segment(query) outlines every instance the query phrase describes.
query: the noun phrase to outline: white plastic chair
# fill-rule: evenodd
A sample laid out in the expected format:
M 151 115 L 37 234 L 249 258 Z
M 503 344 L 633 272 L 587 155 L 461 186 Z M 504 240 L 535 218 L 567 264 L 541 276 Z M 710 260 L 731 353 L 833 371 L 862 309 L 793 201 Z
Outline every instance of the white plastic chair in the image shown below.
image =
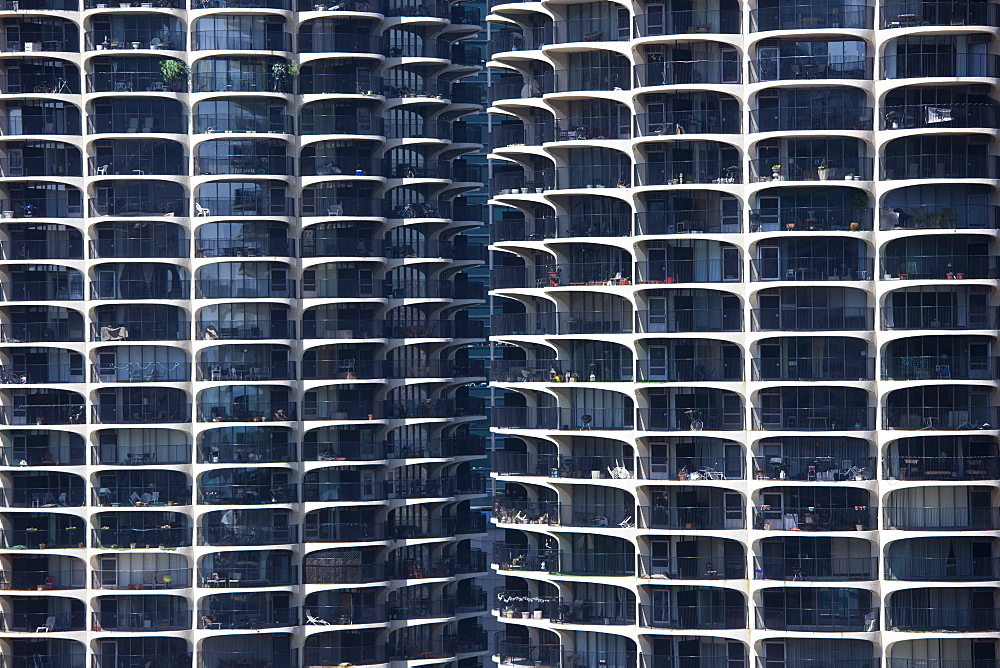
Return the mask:
M 195 203 L 196 212 L 198 217 L 206 217 L 211 215 L 211 210 L 203 207 L 199 203 Z

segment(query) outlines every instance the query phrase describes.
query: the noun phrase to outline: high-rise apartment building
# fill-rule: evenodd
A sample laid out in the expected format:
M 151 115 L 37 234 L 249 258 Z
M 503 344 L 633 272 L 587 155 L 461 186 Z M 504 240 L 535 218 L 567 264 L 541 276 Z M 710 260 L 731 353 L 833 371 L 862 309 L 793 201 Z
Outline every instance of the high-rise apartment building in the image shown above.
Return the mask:
M 483 249 L 462 234 L 482 224 L 481 207 L 462 196 L 479 188 L 462 157 L 479 148 L 462 119 L 480 108 L 481 90 L 463 80 L 480 69 L 463 44 L 479 30 L 476 11 L 436 0 L 114 0 L 4 0 L 0 87 L 0 465 L 0 661 L 10 668 L 286 668 L 349 665 L 439 665 L 474 668 L 489 649 L 479 620 L 487 598 L 474 579 L 486 571 L 486 554 L 474 544 L 485 532 L 485 517 L 468 506 L 485 488 L 469 463 L 484 456 L 483 438 L 469 435 L 468 424 L 485 416 L 483 399 L 469 396 L 467 384 L 482 381 L 483 365 L 465 352 L 483 333 L 465 309 L 482 301 L 483 287 L 464 272 L 483 263 Z
M 709 0 L 621 3 L 606 0 L 519 2 L 491 2 L 494 129 L 491 196 L 509 211 L 492 229 L 492 247 L 501 252 L 490 287 L 507 305 L 492 321 L 493 340 L 514 345 L 491 367 L 493 384 L 510 392 L 493 411 L 494 429 L 505 441 L 494 467 L 505 493 L 495 500 L 495 522 L 507 534 L 494 547 L 493 562 L 507 581 L 492 604 L 504 627 L 493 648 L 501 664 L 590 668 L 996 668 L 1000 663 L 1000 461 L 998 447 L 998 88 L 1000 7 L 994 2 L 825 0 L 821 2 Z

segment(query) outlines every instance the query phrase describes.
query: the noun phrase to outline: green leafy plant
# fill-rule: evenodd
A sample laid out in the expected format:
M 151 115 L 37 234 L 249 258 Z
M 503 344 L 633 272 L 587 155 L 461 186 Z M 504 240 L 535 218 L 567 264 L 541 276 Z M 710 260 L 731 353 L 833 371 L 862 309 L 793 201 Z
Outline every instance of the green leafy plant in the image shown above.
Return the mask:
M 298 66 L 293 62 L 277 62 L 272 67 L 271 72 L 274 83 L 275 90 L 287 91 L 290 87 L 290 83 L 298 74 Z
M 172 59 L 160 60 L 160 71 L 164 82 L 170 84 L 183 82 L 188 76 L 190 69 L 186 64 L 180 61 Z

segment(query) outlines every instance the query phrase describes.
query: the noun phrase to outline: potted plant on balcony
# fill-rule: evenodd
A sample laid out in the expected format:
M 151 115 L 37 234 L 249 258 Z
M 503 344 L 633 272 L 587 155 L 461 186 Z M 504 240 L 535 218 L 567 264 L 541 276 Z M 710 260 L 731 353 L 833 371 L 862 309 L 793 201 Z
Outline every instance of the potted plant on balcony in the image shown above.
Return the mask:
M 831 171 L 824 161 L 824 162 L 820 164 L 817 170 L 819 181 L 827 181 L 830 175 Z
M 160 60 L 160 69 L 163 80 L 171 89 L 175 93 L 180 91 L 191 69 L 184 63 L 180 61 L 171 59 Z
M 273 65 L 271 71 L 274 84 L 273 92 L 290 92 L 291 82 L 298 74 L 298 70 L 297 65 L 293 62 L 286 63 L 284 62 L 278 62 Z
M 780 164 L 772 165 L 772 180 L 777 181 L 781 180 L 781 171 L 782 167 Z

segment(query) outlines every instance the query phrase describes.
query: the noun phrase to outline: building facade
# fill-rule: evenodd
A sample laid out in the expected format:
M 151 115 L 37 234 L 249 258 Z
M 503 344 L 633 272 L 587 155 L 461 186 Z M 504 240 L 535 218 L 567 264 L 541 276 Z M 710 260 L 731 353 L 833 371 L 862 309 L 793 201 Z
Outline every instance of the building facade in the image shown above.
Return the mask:
M 463 232 L 482 225 L 482 207 L 463 197 L 481 186 L 462 157 L 480 148 L 462 119 L 480 109 L 481 87 L 463 81 L 481 68 L 463 43 L 479 31 L 477 12 L 460 4 L 371 0 L 167 0 L 139 1 L 5 0 L 0 61 L 0 465 L 0 658 L 11 668 L 198 668 L 437 664 L 473 668 L 489 648 L 478 619 L 488 607 L 475 578 L 486 572 L 484 515 L 469 508 L 486 482 L 469 464 L 484 455 L 484 439 L 469 434 L 469 424 L 485 417 L 485 404 L 465 387 L 483 381 L 483 363 L 466 355 L 484 329 L 466 311 L 483 300 L 483 286 L 465 272 L 484 263 L 484 245 L 469 242 Z
M 492 562 L 506 580 L 492 602 L 503 628 L 493 649 L 501 665 L 674 668 L 995 668 L 1000 662 L 1000 489 L 998 367 L 998 4 L 991 2 L 899 2 L 827 1 L 505 2 L 491 2 L 491 98 L 492 202 L 507 209 L 490 231 L 495 260 L 490 288 L 506 305 L 491 323 L 493 340 L 512 345 L 492 364 L 491 381 L 507 394 L 493 410 L 493 429 L 504 442 L 493 468 L 505 491 L 494 500 L 494 523 L 506 533 L 493 547 Z

